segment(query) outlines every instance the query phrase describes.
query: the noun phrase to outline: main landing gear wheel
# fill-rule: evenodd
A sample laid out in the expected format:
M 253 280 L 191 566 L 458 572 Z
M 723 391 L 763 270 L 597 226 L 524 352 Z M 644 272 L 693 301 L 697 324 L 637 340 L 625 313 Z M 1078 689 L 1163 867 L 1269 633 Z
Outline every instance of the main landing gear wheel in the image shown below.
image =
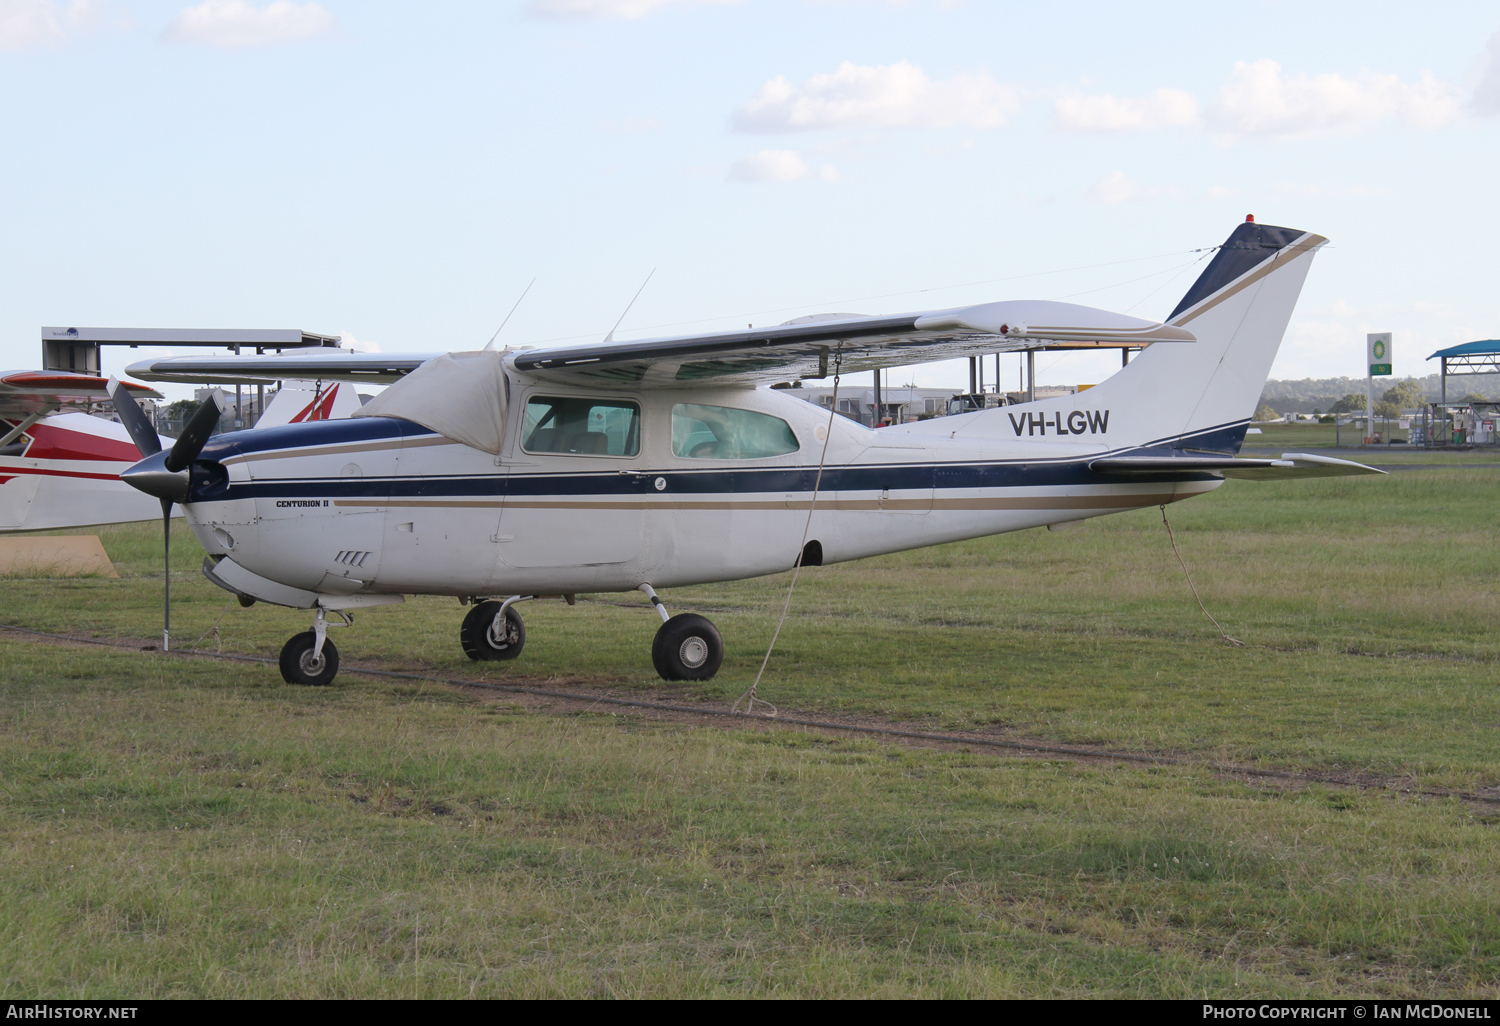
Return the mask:
M 707 680 L 712 678 L 721 666 L 723 657 L 723 643 L 719 632 L 707 618 L 694 613 L 683 613 L 670 618 L 658 629 L 653 643 L 652 656 L 654 665 L 660 677 L 665 680 Z
M 339 657 L 337 649 L 331 640 L 325 639 L 321 652 L 315 659 L 312 653 L 316 645 L 316 634 L 309 630 L 294 636 L 285 645 L 280 653 L 279 666 L 284 680 L 290 684 L 313 686 L 325 686 L 331 683 L 339 668 Z
M 521 652 L 525 641 L 525 630 L 522 618 L 513 606 L 505 609 L 502 621 L 499 616 L 503 603 L 496 601 L 486 601 L 476 605 L 465 617 L 460 632 L 460 639 L 464 652 L 474 661 L 494 661 L 515 659 Z

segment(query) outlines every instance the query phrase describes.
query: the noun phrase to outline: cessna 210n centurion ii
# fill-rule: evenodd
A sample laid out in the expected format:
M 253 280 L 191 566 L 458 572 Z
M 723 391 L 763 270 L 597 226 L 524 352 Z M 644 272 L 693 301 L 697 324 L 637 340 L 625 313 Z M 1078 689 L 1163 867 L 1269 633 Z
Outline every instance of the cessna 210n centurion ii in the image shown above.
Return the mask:
M 693 613 L 670 616 L 653 589 L 739 579 L 976 537 L 1074 521 L 1203 495 L 1231 476 L 1256 479 L 1379 473 L 1348 461 L 1292 453 L 1275 460 L 1235 458 L 1315 252 L 1327 240 L 1298 230 L 1248 223 L 1236 229 L 1164 324 L 1057 302 L 1012 301 L 888 317 L 825 314 L 766 329 L 557 349 L 400 356 L 387 354 L 163 359 L 134 364 L 128 373 L 145 380 L 265 381 L 291 377 L 395 383 L 350 419 L 197 437 L 190 426 L 170 452 L 154 453 L 124 474 L 125 480 L 166 503 L 178 502 L 207 554 L 205 574 L 242 599 L 313 610 L 313 629 L 289 640 L 280 665 L 288 683 L 327 684 L 339 666 L 327 616 L 402 601 L 405 594 L 445 594 L 473 604 L 460 629 L 461 645 L 474 660 L 515 658 L 525 641 L 517 603 L 545 595 L 642 590 L 662 616 L 652 660 L 665 679 L 708 679 L 720 668 L 723 642 L 710 621 Z M 1088 392 L 872 430 L 765 385 L 971 355 L 1054 346 L 1117 346 L 1147 346 L 1130 364 Z

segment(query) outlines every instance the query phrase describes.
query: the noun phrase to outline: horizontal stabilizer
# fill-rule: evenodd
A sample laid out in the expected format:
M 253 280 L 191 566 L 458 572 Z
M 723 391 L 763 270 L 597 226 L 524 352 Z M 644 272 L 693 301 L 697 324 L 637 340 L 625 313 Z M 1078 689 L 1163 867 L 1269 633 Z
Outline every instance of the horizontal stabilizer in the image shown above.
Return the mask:
M 1385 471 L 1346 460 L 1304 453 L 1285 453 L 1279 459 L 1189 455 L 1173 456 L 1129 456 L 1104 458 L 1092 462 L 1089 468 L 1097 472 L 1114 475 L 1193 476 L 1210 473 L 1227 478 L 1254 480 L 1275 480 L 1381 474 Z

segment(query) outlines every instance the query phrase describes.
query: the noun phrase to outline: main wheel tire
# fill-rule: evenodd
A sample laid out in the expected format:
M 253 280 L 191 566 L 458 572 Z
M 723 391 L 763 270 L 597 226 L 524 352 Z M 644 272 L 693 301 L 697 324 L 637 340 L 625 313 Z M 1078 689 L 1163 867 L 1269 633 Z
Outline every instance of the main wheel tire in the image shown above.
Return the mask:
M 654 639 L 652 653 L 653 662 L 660 677 L 665 680 L 709 680 L 716 674 L 723 661 L 723 642 L 720 634 L 708 619 L 698 614 L 684 613 L 672 617 L 659 628 Z
M 521 653 L 525 642 L 525 626 L 520 615 L 513 606 L 505 610 L 503 629 L 497 632 L 502 637 L 498 644 L 490 632 L 502 606 L 502 602 L 486 601 L 476 605 L 465 617 L 460 632 L 460 641 L 466 655 L 474 661 L 494 661 L 515 659 Z
M 319 658 L 313 659 L 313 653 L 316 643 L 316 636 L 311 630 L 292 637 L 284 646 L 280 653 L 279 664 L 283 679 L 290 684 L 312 686 L 326 686 L 333 681 L 339 666 L 339 657 L 337 649 L 333 642 L 326 637 Z

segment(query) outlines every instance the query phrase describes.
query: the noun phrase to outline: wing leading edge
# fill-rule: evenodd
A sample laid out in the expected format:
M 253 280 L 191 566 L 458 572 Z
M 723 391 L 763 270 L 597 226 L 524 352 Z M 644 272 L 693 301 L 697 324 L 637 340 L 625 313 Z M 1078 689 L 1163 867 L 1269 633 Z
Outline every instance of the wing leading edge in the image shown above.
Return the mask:
M 837 366 L 850 373 L 985 354 L 1043 348 L 1099 348 L 1195 341 L 1186 329 L 1072 304 L 1044 301 L 1012 301 L 894 316 L 824 315 L 801 318 L 774 327 L 558 349 L 518 351 L 513 359 L 516 369 L 548 380 L 599 387 L 642 384 L 658 386 L 749 385 L 788 380 L 827 378 Z
M 185 356 L 141 361 L 127 367 L 126 373 L 141 380 L 216 385 L 255 385 L 287 380 L 365 382 L 382 385 L 396 382 L 417 367 L 441 354 L 432 352 L 420 353 L 369 354 L 330 349 L 311 354 L 218 356 Z

